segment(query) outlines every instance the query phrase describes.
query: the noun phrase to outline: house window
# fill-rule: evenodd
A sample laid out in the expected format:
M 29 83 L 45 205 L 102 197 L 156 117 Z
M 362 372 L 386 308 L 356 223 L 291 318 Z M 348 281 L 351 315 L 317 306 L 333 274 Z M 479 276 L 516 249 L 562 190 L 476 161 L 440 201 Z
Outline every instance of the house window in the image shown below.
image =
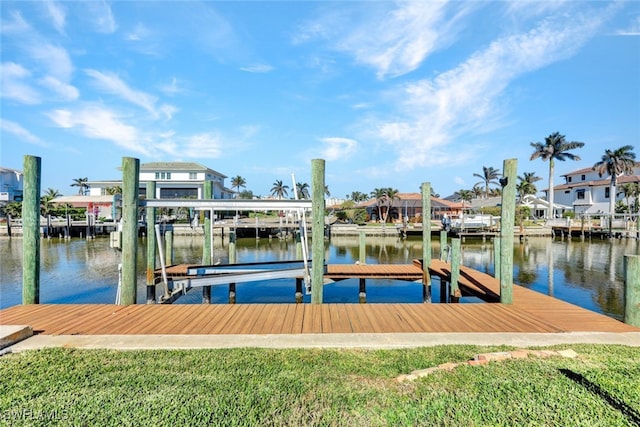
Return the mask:
M 170 180 L 171 178 L 171 173 L 169 172 L 156 172 L 155 175 L 155 179 L 158 180 Z
M 583 189 L 579 189 L 581 190 L 576 190 L 576 199 L 581 200 L 583 200 L 585 197 L 585 190 Z
M 567 178 L 567 182 L 570 182 L 568 183 L 572 182 L 572 177 L 570 176 L 568 177 Z
M 581 179 L 583 182 L 586 178 L 586 177 L 583 173 L 583 175 L 581 175 Z
M 197 173 L 191 172 L 189 174 L 189 178 L 190 180 L 194 180 L 197 179 Z
M 609 198 L 610 196 L 610 189 L 609 187 L 605 187 L 605 198 Z

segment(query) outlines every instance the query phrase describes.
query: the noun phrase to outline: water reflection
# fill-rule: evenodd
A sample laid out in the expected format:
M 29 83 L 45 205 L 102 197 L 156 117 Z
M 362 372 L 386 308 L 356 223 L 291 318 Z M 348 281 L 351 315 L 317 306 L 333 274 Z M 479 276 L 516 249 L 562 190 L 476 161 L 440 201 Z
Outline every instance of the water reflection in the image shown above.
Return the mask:
M 625 254 L 638 254 L 639 243 L 635 239 L 582 241 L 532 237 L 514 246 L 514 282 L 526 287 L 610 316 L 622 320 L 624 312 L 623 259 Z M 108 239 L 82 240 L 43 239 L 41 246 L 41 303 L 112 303 L 115 299 L 118 278 L 117 269 L 121 253 L 110 248 Z M 0 309 L 21 303 L 22 251 L 22 239 L 0 239 Z M 366 263 L 409 263 L 422 257 L 422 243 L 417 237 L 404 240 L 393 237 L 367 238 Z M 237 262 L 285 261 L 297 258 L 296 242 L 273 239 L 239 239 L 237 243 Z M 292 302 L 293 294 L 290 280 L 238 285 L 238 302 Z M 421 286 L 415 284 L 389 281 L 372 281 L 368 286 L 368 302 L 422 302 Z M 467 240 L 462 246 L 462 261 L 465 265 L 493 275 L 494 268 L 493 243 Z M 359 236 L 332 237 L 326 245 L 325 257 L 329 263 L 354 263 L 360 259 Z M 174 240 L 174 263 L 200 264 L 202 260 L 202 239 L 198 237 L 184 237 L 176 236 Z M 345 281 L 325 287 L 324 298 L 326 302 L 357 302 L 357 283 Z M 145 303 L 146 240 L 141 239 L 138 260 L 139 283 L 138 302 Z M 228 242 L 218 237 L 214 242 L 214 262 L 228 263 Z M 226 303 L 227 297 L 224 286 L 213 289 L 212 298 L 214 303 Z M 199 303 L 202 297 L 195 290 L 190 297 L 182 299 L 182 303 Z M 439 257 L 441 245 L 436 237 L 432 242 L 432 257 Z

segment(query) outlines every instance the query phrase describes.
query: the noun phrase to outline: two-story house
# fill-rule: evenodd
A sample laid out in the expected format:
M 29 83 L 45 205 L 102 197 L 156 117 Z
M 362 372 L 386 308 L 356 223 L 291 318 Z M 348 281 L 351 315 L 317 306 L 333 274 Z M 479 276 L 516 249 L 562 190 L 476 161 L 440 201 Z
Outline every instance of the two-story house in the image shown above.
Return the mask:
M 233 198 L 233 192 L 224 186 L 227 176 L 197 163 L 189 162 L 153 162 L 141 164 L 139 176 L 140 194 L 146 194 L 146 182 L 155 181 L 156 185 L 156 198 L 184 198 L 203 199 L 204 182 L 209 181 L 213 182 L 213 199 L 228 199 Z M 111 181 L 89 181 L 89 196 L 99 196 L 108 194 L 110 188 L 123 185 L 121 179 Z
M 565 183 L 554 187 L 554 203 L 573 207 L 573 211 L 577 214 L 587 213 L 588 214 L 609 213 L 609 207 L 610 197 L 614 197 L 618 200 L 622 200 L 623 196 L 620 192 L 620 187 L 626 183 L 640 183 L 640 163 L 637 163 L 634 169 L 634 175 L 625 175 L 618 177 L 616 189 L 618 194 L 614 195 L 610 194 L 610 187 L 611 177 L 608 173 L 600 177 L 598 172 L 590 168 L 585 168 L 574 171 L 561 176 L 565 178 Z
M 0 167 L 0 204 L 3 205 L 15 201 L 22 201 L 23 193 L 23 172 L 18 170 L 8 168 Z

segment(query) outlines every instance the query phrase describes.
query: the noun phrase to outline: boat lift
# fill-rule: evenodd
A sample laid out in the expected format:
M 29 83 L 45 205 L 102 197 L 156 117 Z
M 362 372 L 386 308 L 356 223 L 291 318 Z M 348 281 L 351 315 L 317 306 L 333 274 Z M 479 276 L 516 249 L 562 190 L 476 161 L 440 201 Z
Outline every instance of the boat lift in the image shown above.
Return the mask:
M 160 258 L 164 295 L 159 298 L 161 302 L 173 301 L 179 294 L 185 294 L 190 288 L 236 283 L 287 278 L 302 278 L 308 295 L 311 291 L 311 262 L 308 258 L 306 216 L 306 211 L 312 208 L 312 200 L 298 200 L 296 191 L 296 200 L 260 200 L 216 199 L 207 200 L 185 199 L 150 199 L 140 201 L 140 206 L 157 208 L 164 207 L 174 208 L 181 207 L 192 208 L 200 210 L 210 210 L 210 217 L 214 218 L 214 210 L 251 210 L 255 211 L 282 210 L 297 211 L 302 235 L 303 251 L 303 260 L 237 264 L 202 266 L 195 266 L 187 268 L 186 276 L 178 278 L 169 278 L 167 274 L 167 267 L 163 256 L 164 250 L 158 224 L 155 228 L 155 236 Z M 213 241 L 213 233 L 210 233 L 211 238 Z M 209 245 L 213 249 L 213 242 Z

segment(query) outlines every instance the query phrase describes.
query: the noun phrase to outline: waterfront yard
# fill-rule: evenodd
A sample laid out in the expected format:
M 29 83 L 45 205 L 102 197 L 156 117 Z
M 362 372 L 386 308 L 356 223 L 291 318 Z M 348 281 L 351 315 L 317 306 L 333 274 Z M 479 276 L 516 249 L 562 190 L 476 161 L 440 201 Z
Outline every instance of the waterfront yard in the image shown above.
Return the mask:
M 573 359 L 554 357 L 504 360 L 480 366 L 462 365 L 450 371 L 442 370 L 414 381 L 398 382 L 397 377 L 412 371 L 451 362 L 465 362 L 480 352 L 505 351 L 505 347 L 449 346 L 396 350 L 302 350 L 242 349 L 171 351 L 117 351 L 54 349 L 4 355 L 0 360 L 0 425 L 405 425 L 542 425 L 627 426 L 640 424 L 640 353 L 637 348 L 619 346 L 573 345 L 554 348 L 575 350 L 579 356 Z

